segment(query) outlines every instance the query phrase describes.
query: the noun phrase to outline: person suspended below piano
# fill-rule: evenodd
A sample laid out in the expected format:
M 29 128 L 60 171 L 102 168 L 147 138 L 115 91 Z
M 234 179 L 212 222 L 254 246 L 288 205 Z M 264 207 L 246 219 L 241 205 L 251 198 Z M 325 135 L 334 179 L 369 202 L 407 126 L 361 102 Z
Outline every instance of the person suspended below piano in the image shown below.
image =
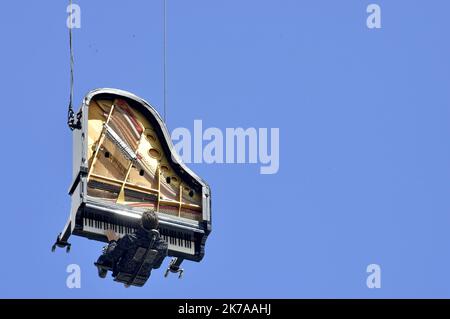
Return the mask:
M 151 275 L 152 269 L 158 269 L 161 265 L 168 252 L 168 244 L 165 240 L 161 238 L 157 230 L 159 223 L 156 213 L 152 210 L 147 210 L 142 215 L 140 226 L 134 233 L 126 234 L 121 238 L 111 229 L 106 230 L 105 234 L 109 241 L 108 245 L 103 248 L 103 252 L 95 264 L 98 269 L 98 273 L 101 278 L 105 278 L 108 271 L 112 271 L 112 275 L 114 280 L 125 284 L 125 288 L 131 285 L 138 286 L 143 286 Z

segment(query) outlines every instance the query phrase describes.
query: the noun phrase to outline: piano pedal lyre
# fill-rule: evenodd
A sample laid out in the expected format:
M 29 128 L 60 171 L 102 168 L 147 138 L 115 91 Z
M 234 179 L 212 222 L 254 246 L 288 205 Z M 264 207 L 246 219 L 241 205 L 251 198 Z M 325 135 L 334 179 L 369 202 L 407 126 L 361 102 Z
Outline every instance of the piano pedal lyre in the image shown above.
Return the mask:
M 61 236 L 61 232 L 57 237 L 57 238 L 51 249 L 52 252 L 55 252 L 56 248 L 56 247 L 63 248 L 65 247 L 66 248 L 66 252 L 69 253 L 71 248 L 71 244 L 70 243 L 61 241 L 60 236 Z
M 169 272 L 174 273 L 178 273 L 178 278 L 181 279 L 184 271 L 184 269 L 180 268 L 183 259 L 175 257 L 173 257 L 164 275 L 164 277 L 167 277 L 169 273 Z

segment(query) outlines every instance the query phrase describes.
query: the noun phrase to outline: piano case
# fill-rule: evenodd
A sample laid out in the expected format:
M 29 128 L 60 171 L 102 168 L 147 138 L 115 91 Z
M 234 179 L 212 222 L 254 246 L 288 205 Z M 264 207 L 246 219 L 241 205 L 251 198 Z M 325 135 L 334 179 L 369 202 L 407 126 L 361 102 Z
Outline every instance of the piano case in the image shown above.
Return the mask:
M 94 240 L 106 242 L 105 229 L 112 228 L 121 236 L 133 231 L 138 227 L 142 212 L 147 209 L 152 209 L 157 212 L 160 222 L 160 234 L 169 244 L 169 256 L 196 261 L 200 261 L 204 257 L 206 240 L 211 231 L 211 193 L 209 185 L 186 166 L 181 160 L 175 150 L 168 131 L 161 117 L 151 105 L 142 99 L 128 92 L 115 89 L 97 89 L 89 93 L 84 99 L 79 111 L 81 124 L 81 129 L 73 130 L 73 181 L 69 191 L 71 198 L 71 209 L 69 218 L 63 230 L 58 237 L 53 250 L 58 246 L 70 249 L 69 238 L 72 234 Z

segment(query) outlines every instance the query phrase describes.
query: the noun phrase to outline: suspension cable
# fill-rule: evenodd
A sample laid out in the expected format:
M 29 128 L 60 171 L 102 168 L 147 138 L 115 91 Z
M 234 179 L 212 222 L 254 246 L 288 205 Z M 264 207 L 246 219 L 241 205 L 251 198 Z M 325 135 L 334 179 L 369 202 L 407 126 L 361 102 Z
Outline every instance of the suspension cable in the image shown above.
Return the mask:
M 81 128 L 81 112 L 77 113 L 77 117 L 75 120 L 75 114 L 73 109 L 74 77 L 74 65 L 73 42 L 73 36 L 72 32 L 73 26 L 72 21 L 73 23 L 73 1 L 71 0 L 69 2 L 70 6 L 69 25 L 69 39 L 70 61 L 70 86 L 69 101 L 68 112 L 67 117 L 68 115 L 67 123 L 70 129 L 72 130 Z
M 163 60 L 164 58 L 163 67 L 163 93 L 164 115 L 164 123 L 166 123 L 167 105 L 167 57 L 166 53 L 167 49 L 166 50 L 167 44 L 167 5 L 166 0 L 164 0 L 163 25 Z

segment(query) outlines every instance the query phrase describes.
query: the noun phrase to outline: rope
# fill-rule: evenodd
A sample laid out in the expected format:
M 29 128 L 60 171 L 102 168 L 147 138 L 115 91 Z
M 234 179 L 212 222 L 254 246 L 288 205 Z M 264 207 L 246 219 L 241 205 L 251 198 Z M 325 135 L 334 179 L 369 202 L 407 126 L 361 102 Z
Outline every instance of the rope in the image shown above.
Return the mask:
M 74 83 L 74 63 L 73 42 L 73 38 L 72 31 L 73 27 L 72 23 L 73 19 L 73 5 L 72 0 L 69 1 L 70 7 L 70 14 L 69 19 L 70 17 L 69 30 L 69 38 L 70 60 L 70 90 L 69 97 L 68 116 L 67 123 L 70 129 L 72 130 L 81 128 L 81 113 L 78 113 L 76 118 L 78 122 L 75 122 L 75 114 L 73 108 Z
M 166 0 L 164 0 L 164 13 L 163 20 L 164 28 L 163 26 L 164 31 L 163 32 L 163 55 L 164 60 L 163 65 L 164 63 L 163 70 L 163 88 L 164 94 L 163 92 L 164 108 L 164 123 L 166 123 L 167 105 L 167 71 L 166 73 L 167 67 L 166 69 L 167 61 L 166 51 L 167 43 L 167 22 L 166 24 L 167 18 L 167 14 L 166 16 L 167 9 L 167 5 Z
M 68 118 L 67 123 L 70 129 L 72 130 L 81 128 L 81 119 L 82 115 L 80 111 L 76 116 L 77 122 L 75 122 L 75 114 L 73 108 L 74 82 L 74 64 L 73 41 L 73 36 L 72 32 L 73 26 L 72 24 L 73 18 L 72 16 L 73 10 L 72 11 L 73 0 L 69 0 L 70 8 L 70 12 L 69 37 L 70 59 L 70 91 L 69 95 Z M 164 61 L 163 72 L 163 95 L 164 113 L 163 117 L 164 123 L 166 123 L 167 105 L 167 57 L 166 53 L 167 43 L 167 2 L 168 1 L 164 0 L 164 5 L 163 22 L 164 26 L 163 37 L 163 57 Z

